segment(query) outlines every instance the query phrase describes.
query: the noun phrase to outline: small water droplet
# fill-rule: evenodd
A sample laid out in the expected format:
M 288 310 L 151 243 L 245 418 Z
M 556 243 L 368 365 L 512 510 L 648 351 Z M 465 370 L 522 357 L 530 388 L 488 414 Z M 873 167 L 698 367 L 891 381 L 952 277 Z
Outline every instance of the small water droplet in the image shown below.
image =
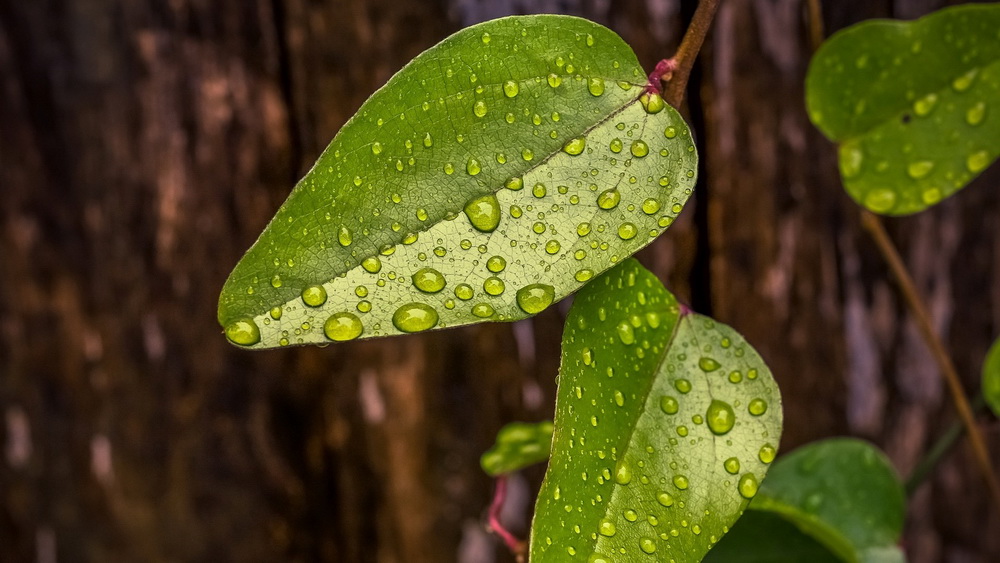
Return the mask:
M 673 478 L 673 483 L 678 489 L 683 490 L 687 489 L 689 485 L 688 479 L 683 475 L 675 475 Z
M 632 142 L 630 149 L 631 154 L 636 157 L 639 158 L 645 157 L 649 151 L 648 145 L 644 141 L 640 140 L 636 140 Z
M 491 256 L 487 261 L 487 268 L 490 272 L 497 273 L 501 272 L 505 269 L 506 265 L 506 260 L 501 256 Z
M 662 97 L 657 93 L 650 93 L 646 92 L 640 97 L 640 101 L 647 113 L 652 114 L 658 113 L 664 109 L 665 103 Z
M 761 416 L 766 412 L 768 407 L 766 401 L 760 398 L 756 398 L 751 400 L 748 404 L 748 412 L 752 415 L 757 416 Z
M 370 273 L 378 273 L 381 269 L 382 266 L 379 258 L 373 256 L 363 260 L 361 266 L 362 264 L 363 269 Z
M 589 269 L 582 269 L 577 271 L 574 277 L 577 281 L 583 283 L 593 278 L 594 272 Z
M 984 102 L 978 102 L 966 111 L 966 121 L 969 125 L 976 126 L 983 122 L 986 112 L 986 106 Z
M 616 330 L 619 338 L 623 344 L 630 345 L 635 342 L 635 337 L 633 327 L 627 321 L 623 321 L 617 325 Z
M 932 112 L 939 98 L 936 93 L 931 93 L 914 102 L 913 107 L 914 112 L 919 116 L 925 116 Z
M 305 304 L 311 307 L 320 307 L 327 301 L 327 293 L 324 287 L 320 285 L 314 285 L 302 290 L 301 297 Z
M 746 473 L 740 477 L 738 485 L 739 494 L 745 498 L 750 499 L 754 497 L 758 490 L 758 483 L 757 479 L 753 473 Z
M 580 154 L 584 151 L 586 142 L 584 137 L 578 137 L 568 141 L 563 147 L 563 151 L 570 155 L 575 156 Z
M 685 394 L 691 391 L 692 386 L 689 380 L 685 379 L 677 379 L 674 384 L 676 389 L 680 392 Z
M 383 148 L 381 144 L 381 143 L 376 141 L 372 144 L 371 149 L 372 153 L 376 155 L 378 155 L 382 153 Z
M 616 532 L 616 528 L 613 522 L 607 519 L 602 519 L 599 525 L 599 533 L 604 536 L 609 537 L 614 536 Z
M 547 81 L 550 87 L 555 88 L 559 86 L 562 82 L 562 78 L 556 74 L 552 73 L 547 76 Z
M 436 293 L 441 291 L 446 285 L 446 281 L 443 275 L 435 269 L 429 267 L 425 267 L 413 274 L 411 279 L 414 286 L 419 290 L 426 293 Z
M 472 314 L 477 317 L 482 318 L 488 318 L 494 315 L 495 311 L 491 305 L 484 303 L 480 303 L 473 306 L 472 310 Z
M 357 338 L 363 333 L 363 325 L 359 318 L 353 314 L 348 312 L 341 312 L 330 316 L 324 324 L 324 333 L 330 340 L 337 341 L 349 341 Z
M 647 554 L 651 554 L 655 553 L 656 549 L 656 544 L 653 539 L 644 537 L 640 539 L 639 544 L 640 548 L 643 552 Z
M 883 188 L 876 188 L 868 192 L 864 199 L 865 206 L 877 213 L 884 213 L 889 211 L 894 207 L 896 200 L 896 193 L 890 190 Z
M 679 410 L 679 403 L 677 399 L 673 397 L 669 396 L 662 396 L 659 403 L 662 411 L 667 414 L 671 415 L 676 414 Z
M 614 188 L 603 191 L 598 197 L 597 201 L 598 205 L 601 209 L 608 210 L 615 208 L 619 204 L 621 197 L 620 192 L 615 188 Z
M 776 454 L 776 449 L 770 444 L 765 444 L 760 448 L 758 456 L 761 462 L 768 464 L 774 461 Z
M 926 177 L 931 172 L 934 167 L 934 162 L 932 161 L 925 160 L 910 163 L 907 167 L 907 174 L 914 179 L 920 179 Z
M 519 91 L 518 83 L 512 80 L 509 80 L 504 83 L 503 87 L 503 91 L 506 97 L 513 98 L 518 95 Z
M 978 73 L 979 69 L 974 69 L 953 80 L 952 86 L 957 92 L 962 92 L 968 89 L 973 83 L 975 78 Z
M 261 337 L 258 325 L 251 319 L 247 318 L 237 320 L 227 325 L 225 329 L 226 337 L 235 344 L 243 346 L 251 346 L 260 342 Z
M 600 96 L 604 93 L 605 89 L 605 84 L 604 80 L 598 77 L 593 77 L 588 80 L 588 90 L 592 96 Z
M 966 163 L 967 169 L 974 174 L 982 171 L 989 165 L 990 161 L 989 153 L 985 150 L 980 150 L 968 156 Z
M 438 321 L 438 314 L 434 308 L 426 304 L 415 302 L 403 305 L 398 308 L 393 315 L 392 320 L 394 326 L 400 331 L 409 333 L 418 332 L 430 329 L 436 325 Z
M 532 284 L 521 288 L 517 291 L 516 298 L 517 304 L 525 313 L 532 314 L 536 314 L 547 308 L 554 301 L 554 287 L 544 284 Z
M 716 399 L 712 400 L 706 412 L 706 418 L 709 429 L 716 435 L 723 435 L 731 431 L 735 423 L 735 414 L 731 405 L 725 402 Z
M 466 169 L 468 174 L 472 176 L 478 175 L 482 171 L 481 164 L 477 159 L 473 158 L 469 158 Z
M 623 150 L 624 146 L 622 140 L 617 137 L 610 142 L 609 146 L 610 150 L 614 153 L 619 153 Z
M 619 225 L 618 230 L 618 235 L 621 239 L 625 240 L 629 240 L 635 237 L 638 233 L 638 229 L 634 224 L 629 222 L 626 222 Z
M 736 457 L 730 457 L 724 461 L 723 465 L 725 470 L 729 473 L 734 475 L 738 473 L 740 470 L 741 465 L 739 461 Z
M 623 461 L 618 463 L 615 469 L 615 481 L 621 485 L 626 485 L 630 483 L 632 479 L 632 473 L 628 464 Z
M 499 203 L 495 195 L 489 194 L 470 201 L 465 207 L 464 211 L 471 224 L 478 230 L 482 232 L 491 232 L 496 229 L 499 224 L 501 213 Z

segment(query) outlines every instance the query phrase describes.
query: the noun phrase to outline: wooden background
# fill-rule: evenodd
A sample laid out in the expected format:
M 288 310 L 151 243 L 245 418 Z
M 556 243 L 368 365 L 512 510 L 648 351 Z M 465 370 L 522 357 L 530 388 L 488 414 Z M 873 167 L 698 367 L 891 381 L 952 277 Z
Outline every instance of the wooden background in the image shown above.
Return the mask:
M 0 562 L 206 561 L 509 562 L 482 525 L 492 486 L 476 461 L 504 421 L 550 418 L 564 307 L 551 309 L 533 321 L 318 348 L 251 353 L 228 346 L 215 322 L 216 298 L 226 275 L 315 157 L 366 97 L 410 58 L 462 26 L 510 13 L 561 12 L 584 15 L 611 27 L 632 44 L 646 68 L 672 53 L 695 2 L 687 0 L 216 0 L 0 0 Z M 786 399 L 785 449 L 825 436 L 850 433 L 879 443 L 905 476 L 954 417 L 939 377 L 837 177 L 832 147 L 807 123 L 801 88 L 809 52 L 804 0 L 725 0 L 691 83 L 687 110 L 698 133 L 704 163 L 698 192 L 678 224 L 641 256 L 683 300 L 740 330 L 770 363 Z M 1000 174 L 996 166 L 970 188 L 929 212 L 889 223 L 972 392 L 977 389 L 980 360 L 1000 327 Z M 987 498 L 965 443 L 954 449 L 912 501 L 904 544 L 913 562 L 984 562 L 1000 560 L 1000 512 Z M 875 16 L 917 17 L 941 6 L 938 0 L 826 1 L 828 31 Z M 509 515 L 522 532 L 540 469 L 515 482 Z M 1000 422 L 982 415 L 981 424 L 1000 464 Z

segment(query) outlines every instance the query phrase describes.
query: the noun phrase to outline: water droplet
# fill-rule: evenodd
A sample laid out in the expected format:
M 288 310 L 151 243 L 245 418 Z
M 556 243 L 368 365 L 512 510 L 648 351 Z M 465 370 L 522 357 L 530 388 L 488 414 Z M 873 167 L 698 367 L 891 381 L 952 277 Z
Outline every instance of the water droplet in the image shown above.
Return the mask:
M 731 405 L 725 402 L 715 399 L 710 404 L 706 412 L 707 423 L 711 431 L 717 435 L 723 435 L 731 431 L 735 423 L 735 414 Z
M 685 394 L 691 391 L 692 386 L 689 380 L 685 379 L 677 379 L 674 384 L 676 389 L 680 392 Z
M 556 240 L 552 239 L 546 243 L 545 248 L 546 253 L 552 255 L 556 254 L 560 251 L 561 247 L 560 243 Z
M 444 172 L 448 175 L 452 175 L 454 172 L 454 166 L 450 163 L 446 163 L 443 168 Z
M 752 415 L 756 416 L 760 416 L 764 414 L 767 410 L 767 402 L 760 398 L 756 398 L 751 400 L 748 404 L 748 412 Z
M 393 315 L 392 320 L 394 326 L 399 330 L 403 332 L 411 333 L 423 331 L 434 327 L 438 321 L 438 314 L 434 308 L 424 303 L 413 302 L 400 306 Z
M 626 485 L 630 483 L 632 479 L 632 473 L 627 463 L 623 461 L 617 464 L 615 471 L 615 481 L 621 485 Z
M 661 206 L 660 202 L 655 199 L 649 198 L 651 199 L 647 199 L 643 202 L 641 207 L 642 211 L 648 215 L 652 215 L 658 212 Z
M 758 490 L 758 483 L 757 479 L 753 473 L 746 473 L 740 477 L 738 484 L 739 493 L 745 498 L 750 499 L 754 497 Z
M 526 148 L 522 150 L 521 155 L 523 160 L 529 163 L 532 159 L 533 161 L 534 154 L 532 150 L 527 148 Z
M 973 82 L 978 72 L 978 69 L 974 69 L 953 80 L 952 86 L 957 92 L 962 92 L 968 89 Z
M 271 309 L 269 313 L 272 319 L 279 320 L 282 316 L 282 309 L 280 306 L 276 306 Z
M 317 285 L 308 287 L 302 291 L 301 296 L 302 299 L 305 304 L 311 307 L 318 307 L 324 304 L 327 299 L 327 293 L 324 287 L 320 285 Z
M 623 149 L 623 143 L 620 138 L 615 138 L 610 142 L 609 146 L 610 150 L 614 153 L 620 153 Z
M 663 99 L 659 94 L 654 92 L 655 93 L 645 93 L 640 97 L 640 101 L 647 113 L 655 114 L 663 110 L 665 106 L 665 103 Z
M 604 536 L 609 537 L 614 536 L 616 532 L 616 528 L 613 522 L 606 519 L 602 519 L 599 525 L 599 533 Z
M 673 478 L 673 483 L 678 489 L 683 490 L 687 489 L 689 485 L 688 479 L 683 475 L 675 475 Z
M 330 340 L 337 341 L 349 341 L 357 338 L 363 333 L 363 325 L 359 318 L 353 314 L 348 312 L 341 312 L 330 316 L 324 324 L 324 333 Z
M 544 198 L 547 192 L 546 187 L 543 183 L 537 183 L 532 189 L 532 193 L 534 197 L 539 198 Z
M 270 283 L 273 288 L 278 288 L 282 287 L 283 283 L 283 282 L 279 275 L 275 274 L 272 278 Z
M 726 471 L 731 474 L 736 475 L 740 470 L 740 464 L 739 460 L 735 457 L 730 457 L 724 461 L 723 465 Z
M 261 337 L 258 325 L 251 319 L 247 318 L 237 320 L 227 325 L 225 329 L 226 337 L 235 344 L 243 346 L 251 346 L 260 342 Z
M 614 400 L 616 405 L 620 407 L 624 406 L 625 398 L 621 391 L 616 390 L 614 393 Z
M 373 154 L 378 155 L 382 153 L 383 148 L 380 142 L 374 142 L 371 147 L 371 150 Z
M 578 236 L 583 237 L 590 233 L 591 229 L 590 223 L 585 222 L 578 224 L 577 228 L 577 232 Z
M 629 522 L 633 522 L 637 521 L 638 517 L 638 513 L 634 510 L 630 509 L 626 509 L 623 513 L 624 518 Z
M 505 284 L 499 277 L 491 276 L 484 281 L 483 288 L 486 293 L 493 296 L 501 295 L 505 290 Z
M 489 33 L 483 33 L 481 37 L 482 43 L 485 44 L 489 44 L 491 39 L 491 37 Z
M 473 227 L 482 232 L 491 232 L 496 229 L 499 224 L 501 213 L 499 203 L 495 195 L 489 194 L 470 201 L 464 208 L 465 213 Z
M 559 86 L 562 82 L 562 78 L 556 74 L 552 73 L 547 76 L 547 81 L 550 87 L 555 88 Z
M 604 80 L 598 77 L 593 77 L 588 80 L 588 90 L 592 96 L 600 96 L 604 93 L 605 89 L 605 85 Z
M 980 150 L 968 156 L 966 163 L 967 169 L 973 173 L 977 173 L 985 169 L 990 164 L 990 158 L 988 152 L 985 150 Z
M 620 340 L 623 344 L 630 345 L 635 342 L 635 337 L 633 327 L 627 321 L 623 321 L 617 325 L 616 330 Z
M 426 293 L 436 293 L 442 290 L 446 286 L 446 281 L 443 275 L 435 269 L 429 267 L 425 267 L 413 274 L 411 279 L 414 286 L 419 290 Z
M 582 269 L 577 271 L 574 277 L 579 282 L 585 282 L 593 278 L 594 272 L 589 269 Z
M 966 111 L 966 122 L 970 125 L 975 126 L 980 124 L 984 119 L 986 111 L 986 106 L 984 102 L 978 102 Z
M 942 194 L 940 189 L 935 187 L 926 189 L 921 195 L 921 200 L 927 205 L 932 205 L 938 202 L 942 199 Z
M 644 141 L 640 140 L 636 140 L 632 142 L 630 149 L 631 154 L 636 157 L 639 158 L 645 157 L 649 151 L 648 145 Z
M 919 116 L 926 116 L 933 110 L 938 100 L 937 94 L 932 93 L 914 102 L 913 107 L 914 112 Z
M 345 226 L 341 226 L 338 233 L 338 238 L 339 244 L 343 247 L 349 246 L 352 242 L 352 234 L 350 230 Z
M 367 272 L 372 273 L 378 273 L 381 269 L 382 265 L 380 259 L 377 257 L 370 257 L 363 260 L 361 265 Z
M 896 194 L 891 190 L 883 188 L 876 188 L 868 192 L 864 199 L 865 206 L 877 213 L 884 213 L 889 211 L 894 207 L 896 199 Z
M 654 540 L 646 537 L 640 539 L 639 544 L 640 548 L 643 552 L 647 554 L 651 554 L 655 553 L 656 549 L 656 544 Z
M 638 229 L 634 224 L 629 222 L 625 222 L 618 226 L 618 235 L 621 239 L 625 240 L 629 240 L 635 237 L 638 233 Z
M 914 179 L 920 179 L 926 177 L 931 172 L 934 167 L 934 162 L 925 160 L 910 163 L 907 168 L 907 174 Z
M 760 448 L 758 456 L 761 462 L 766 464 L 770 464 L 775 459 L 776 453 L 776 449 L 770 444 L 765 444 Z
M 484 303 L 480 303 L 475 305 L 472 309 L 472 314 L 477 317 L 482 318 L 487 318 L 493 316 L 495 312 L 492 306 L 488 304 Z
M 519 88 L 518 83 L 512 80 L 509 80 L 504 83 L 503 87 L 503 91 L 506 97 L 513 98 L 519 94 Z
M 589 46 L 593 46 L 595 42 L 594 38 L 591 34 L 587 34 L 586 39 L 586 44 L 589 48 Z
M 672 126 L 669 126 L 665 128 L 664 132 L 664 136 L 669 139 L 672 139 L 676 137 L 677 133 L 677 132 L 676 128 Z
M 578 137 L 568 141 L 563 147 L 563 151 L 570 155 L 576 156 L 580 154 L 584 151 L 586 142 L 584 137 Z
M 469 158 L 466 169 L 468 174 L 472 176 L 478 175 L 481 171 L 481 165 L 479 161 L 474 158 Z
M 676 398 L 669 396 L 662 396 L 660 399 L 660 407 L 663 412 L 671 415 L 676 414 L 679 410 L 679 403 Z
M 554 301 L 554 289 L 552 286 L 543 284 L 531 284 L 522 288 L 517 291 L 516 298 L 518 306 L 525 312 L 529 314 L 536 314 L 547 308 Z
M 491 256 L 487 261 L 487 268 L 490 272 L 497 273 L 501 272 L 505 269 L 506 265 L 506 260 L 501 256 Z
M 614 208 L 619 204 L 621 197 L 620 193 L 615 187 L 604 191 L 599 195 L 597 200 L 598 206 L 602 209 L 609 210 Z

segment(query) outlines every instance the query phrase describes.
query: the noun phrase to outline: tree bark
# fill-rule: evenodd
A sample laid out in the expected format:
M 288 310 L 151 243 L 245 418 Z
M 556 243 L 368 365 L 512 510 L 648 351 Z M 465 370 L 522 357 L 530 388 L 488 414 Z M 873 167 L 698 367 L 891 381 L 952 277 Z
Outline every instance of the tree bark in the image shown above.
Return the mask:
M 477 462 L 505 421 L 551 418 L 565 304 L 524 323 L 489 325 L 330 347 L 250 353 L 228 346 L 215 322 L 216 299 L 225 277 L 320 151 L 367 97 L 412 57 L 462 26 L 511 13 L 562 11 L 590 17 L 621 33 L 647 68 L 673 53 L 695 2 L 412 0 L 378 3 L 361 0 L 32 0 L 0 2 L 0 340 L 0 561 L 315 561 L 483 563 L 512 560 L 482 525 L 492 486 Z M 851 433 L 884 446 L 904 475 L 955 418 L 930 360 L 874 248 L 858 227 L 857 209 L 840 188 L 833 148 L 807 123 L 801 88 L 810 50 L 801 0 L 726 0 L 693 77 L 684 111 L 696 129 L 702 160 L 699 189 L 679 222 L 640 257 L 684 301 L 741 331 L 771 365 L 785 397 L 784 450 L 824 436 Z M 978 388 L 979 363 L 1000 325 L 1000 201 L 996 166 L 962 193 L 923 215 L 889 222 L 971 391 Z M 1000 538 L 980 532 L 1000 527 L 1000 510 L 989 506 L 968 450 L 960 443 L 911 504 L 906 544 L 912 561 L 992 561 L 1000 556 Z M 938 7 L 939 0 L 853 1 L 825 5 L 829 32 L 876 15 L 918 16 Z M 524 533 L 541 469 L 512 482 L 512 526 Z M 1000 423 L 982 418 L 994 452 L 1000 452 Z

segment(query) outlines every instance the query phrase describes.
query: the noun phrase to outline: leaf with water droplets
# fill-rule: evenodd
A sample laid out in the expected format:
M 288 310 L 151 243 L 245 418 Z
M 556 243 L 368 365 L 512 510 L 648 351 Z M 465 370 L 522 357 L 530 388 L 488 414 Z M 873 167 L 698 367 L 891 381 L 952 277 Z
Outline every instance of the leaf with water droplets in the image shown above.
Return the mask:
M 692 191 L 697 167 L 697 155 L 686 123 L 658 95 L 646 93 L 647 79 L 631 49 L 613 32 L 592 22 L 567 16 L 542 15 L 505 18 L 464 29 L 418 56 L 370 98 L 336 136 L 226 281 L 217 315 L 232 343 L 255 348 L 336 341 L 422 331 L 489 320 L 511 321 L 537 314 L 650 242 L 672 223 Z
M 495 445 L 481 456 L 480 462 L 484 471 L 491 476 L 496 476 L 517 471 L 525 467 L 544 461 L 548 458 L 552 439 L 553 424 L 550 420 L 537 423 L 513 422 L 504 426 L 498 433 Z
M 757 491 L 780 440 L 782 412 L 779 390 L 759 355 L 732 329 L 682 308 L 655 277 L 631 259 L 594 280 L 577 295 L 565 326 L 551 459 L 536 505 L 530 543 L 532 560 L 601 562 L 639 560 L 697 562 L 734 522 Z
M 982 370 L 982 391 L 986 402 L 996 416 L 1000 417 L 1000 339 L 997 339 L 990 349 L 984 362 Z
M 904 490 L 893 467 L 883 453 L 867 442 L 848 438 L 836 438 L 806 445 L 784 456 L 771 468 L 768 478 L 750 504 L 748 515 L 758 511 L 769 512 L 780 516 L 823 545 L 842 561 L 865 563 L 904 562 L 903 554 L 897 546 L 902 530 L 906 509 Z M 728 536 L 719 545 L 723 553 L 733 550 L 733 546 L 724 546 L 729 540 Z M 782 538 L 758 539 L 765 544 L 774 543 Z M 709 557 L 708 561 L 725 561 Z
M 949 7 L 912 22 L 881 20 L 865 21 L 835 34 L 821 46 L 811 62 L 806 81 L 806 100 L 811 120 L 828 137 L 839 144 L 840 171 L 845 188 L 854 199 L 876 213 L 900 215 L 921 211 L 964 187 L 1000 155 L 1000 4 Z

